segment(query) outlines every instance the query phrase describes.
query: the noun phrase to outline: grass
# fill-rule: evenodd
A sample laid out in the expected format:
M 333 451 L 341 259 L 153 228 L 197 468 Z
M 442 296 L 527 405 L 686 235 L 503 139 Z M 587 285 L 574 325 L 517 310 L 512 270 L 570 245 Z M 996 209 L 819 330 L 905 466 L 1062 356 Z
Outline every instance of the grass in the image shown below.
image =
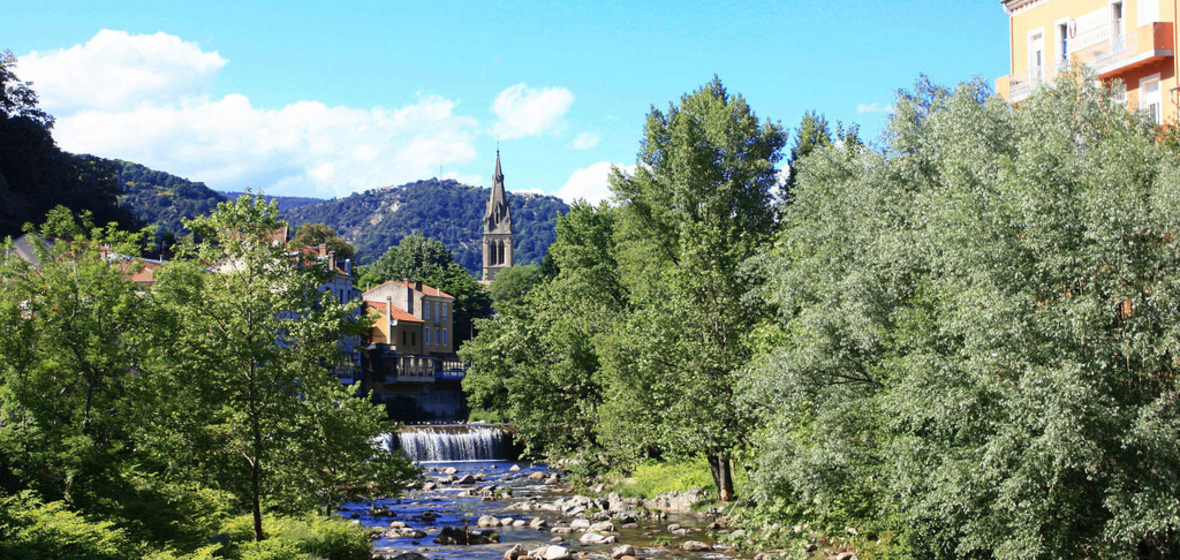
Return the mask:
M 698 485 L 716 496 L 716 491 L 707 462 L 704 458 L 679 462 L 644 462 L 637 466 L 630 476 L 623 479 L 613 487 L 621 496 L 650 499 L 661 493 L 672 491 L 684 491 Z

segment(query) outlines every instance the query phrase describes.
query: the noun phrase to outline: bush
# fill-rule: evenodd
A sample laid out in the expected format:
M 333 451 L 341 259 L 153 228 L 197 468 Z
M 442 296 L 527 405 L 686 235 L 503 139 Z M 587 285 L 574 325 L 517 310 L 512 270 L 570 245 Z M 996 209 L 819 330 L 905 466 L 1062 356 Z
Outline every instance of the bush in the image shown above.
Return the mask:
M 691 460 L 680 462 L 667 462 L 647 461 L 638 465 L 630 476 L 615 486 L 614 490 L 622 496 L 650 499 L 661 493 L 672 491 L 685 491 L 697 485 L 716 496 L 716 491 L 707 462 L 702 456 Z
M 129 560 L 140 557 L 121 529 L 114 528 L 112 522 L 91 522 L 67 508 L 63 502 L 42 503 L 31 491 L 0 499 L 0 557 L 9 560 L 38 560 L 49 558 L 60 560 Z
M 229 557 L 245 560 L 281 559 L 300 558 L 330 560 L 368 560 L 372 554 L 366 529 L 352 526 L 345 520 L 335 517 L 310 516 L 302 517 L 265 517 L 263 527 L 266 540 L 256 543 L 251 541 L 253 533 L 251 516 L 247 515 L 232 519 L 223 527 L 223 531 L 235 545 Z

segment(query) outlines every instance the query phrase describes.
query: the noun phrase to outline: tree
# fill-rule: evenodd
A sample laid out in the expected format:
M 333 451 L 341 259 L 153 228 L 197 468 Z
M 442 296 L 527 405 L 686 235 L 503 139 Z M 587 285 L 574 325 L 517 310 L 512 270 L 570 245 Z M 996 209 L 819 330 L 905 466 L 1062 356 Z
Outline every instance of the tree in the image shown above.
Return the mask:
M 456 347 L 474 336 L 476 320 L 491 317 L 492 304 L 488 293 L 483 286 L 460 265 L 453 262 L 442 268 L 436 269 L 425 278 L 426 283 L 439 289 L 455 298 L 453 309 L 453 336 Z
M 195 470 L 240 498 L 253 515 L 255 540 L 263 540 L 262 515 L 264 508 L 288 511 L 316 502 L 322 507 L 336 499 L 372 491 L 393 491 L 406 482 L 410 469 L 400 456 L 374 450 L 372 442 L 380 433 L 383 410 L 364 399 L 351 400 L 352 388 L 341 386 L 330 370 L 345 361 L 338 341 L 366 330 L 354 305 L 340 305 L 317 288 L 334 273 L 273 237 L 282 226 L 276 205 L 267 205 L 262 196 L 246 196 L 235 202 L 221 203 L 213 214 L 186 222 L 202 241 L 181 249 L 181 257 L 160 273 L 156 296 L 169 313 L 170 324 L 185 326 L 169 334 L 169 350 L 158 357 L 152 388 L 155 423 L 147 427 L 150 442 L 173 466 Z
M 512 306 L 521 304 L 524 298 L 541 280 L 539 267 L 535 265 L 520 265 L 504 269 L 499 272 L 488 288 L 488 292 L 496 309 L 500 310 Z
M 312 223 L 301 226 L 292 240 L 293 243 L 299 246 L 306 246 L 317 247 L 322 244 L 326 245 L 328 250 L 334 252 L 337 260 L 342 261 L 353 258 L 355 250 L 346 240 L 336 234 L 335 230 L 323 223 Z
M 120 255 L 134 254 L 139 238 L 110 228 L 95 228 L 87 214 L 79 222 L 66 208 L 58 206 L 49 213 L 47 222 L 31 238 L 37 264 L 28 263 L 11 253 L 11 246 L 0 246 L 0 366 L 0 487 L 10 492 L 31 489 L 52 500 L 66 499 L 75 507 L 92 508 L 107 499 L 131 448 L 127 396 L 135 370 L 142 366 L 146 356 L 144 316 L 150 314 L 137 286 L 123 278 L 134 265 Z
M 740 95 L 730 95 L 717 78 L 662 112 L 655 109 L 649 114 L 635 173 L 628 176 L 615 169 L 611 177 L 611 189 L 619 203 L 618 234 L 620 277 L 635 310 L 614 338 L 608 359 L 613 393 L 610 411 L 618 428 L 617 447 L 653 449 L 675 457 L 702 454 L 708 459 L 721 499 L 733 499 L 731 461 L 734 451 L 743 444 L 749 425 L 733 399 L 738 375 L 751 354 L 744 336 L 766 311 L 752 296 L 759 284 L 757 277 L 743 272 L 744 263 L 772 239 L 775 223 L 771 197 L 786 136 L 779 124 L 760 122 Z
M 422 280 L 453 263 L 455 258 L 442 242 L 424 237 L 420 233 L 404 237 L 399 244 L 391 247 L 373 264 L 362 267 L 360 281 L 362 286 L 370 284 L 378 284 L 391 280 L 409 279 L 414 280 Z
M 884 154 L 865 150 L 851 159 L 832 147 L 815 151 L 802 170 L 784 232 L 767 261 L 771 301 L 779 307 L 779 343 L 763 355 L 741 393 L 767 427 L 757 438 L 762 458 L 754 483 L 758 502 L 809 523 L 894 533 L 904 556 L 919 558 L 1171 558 L 1180 553 L 1173 498 L 1180 493 L 1180 412 L 1177 408 L 1176 325 L 1180 262 L 1180 163 L 1156 137 L 1155 125 L 1119 105 L 1088 75 L 1071 75 L 1012 109 L 979 81 L 947 89 L 921 79 L 913 91 L 899 92 Z

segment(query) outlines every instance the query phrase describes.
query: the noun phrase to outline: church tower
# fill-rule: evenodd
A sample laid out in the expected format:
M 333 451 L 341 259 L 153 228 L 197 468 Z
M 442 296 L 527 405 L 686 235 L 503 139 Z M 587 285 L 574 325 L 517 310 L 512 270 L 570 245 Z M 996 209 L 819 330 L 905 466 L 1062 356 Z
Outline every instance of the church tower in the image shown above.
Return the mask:
M 483 248 L 483 268 L 482 281 L 490 283 L 501 269 L 513 266 L 513 245 L 512 222 L 504 188 L 504 177 L 501 170 L 500 155 L 498 149 L 492 189 L 484 219 Z

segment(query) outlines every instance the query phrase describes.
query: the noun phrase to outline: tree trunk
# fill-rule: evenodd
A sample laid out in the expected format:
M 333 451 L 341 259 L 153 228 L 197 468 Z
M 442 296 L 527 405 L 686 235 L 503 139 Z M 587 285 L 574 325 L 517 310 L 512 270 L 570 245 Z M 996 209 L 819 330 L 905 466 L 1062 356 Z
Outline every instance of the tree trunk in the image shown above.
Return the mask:
M 734 500 L 734 494 L 731 463 L 729 458 L 721 455 L 712 455 L 708 457 L 708 461 L 715 485 L 718 490 L 719 500 L 728 502 Z
M 258 542 L 264 539 L 262 523 L 262 515 L 260 505 L 260 470 L 257 458 L 254 459 L 252 467 L 251 494 L 251 503 L 254 526 L 254 541 Z

